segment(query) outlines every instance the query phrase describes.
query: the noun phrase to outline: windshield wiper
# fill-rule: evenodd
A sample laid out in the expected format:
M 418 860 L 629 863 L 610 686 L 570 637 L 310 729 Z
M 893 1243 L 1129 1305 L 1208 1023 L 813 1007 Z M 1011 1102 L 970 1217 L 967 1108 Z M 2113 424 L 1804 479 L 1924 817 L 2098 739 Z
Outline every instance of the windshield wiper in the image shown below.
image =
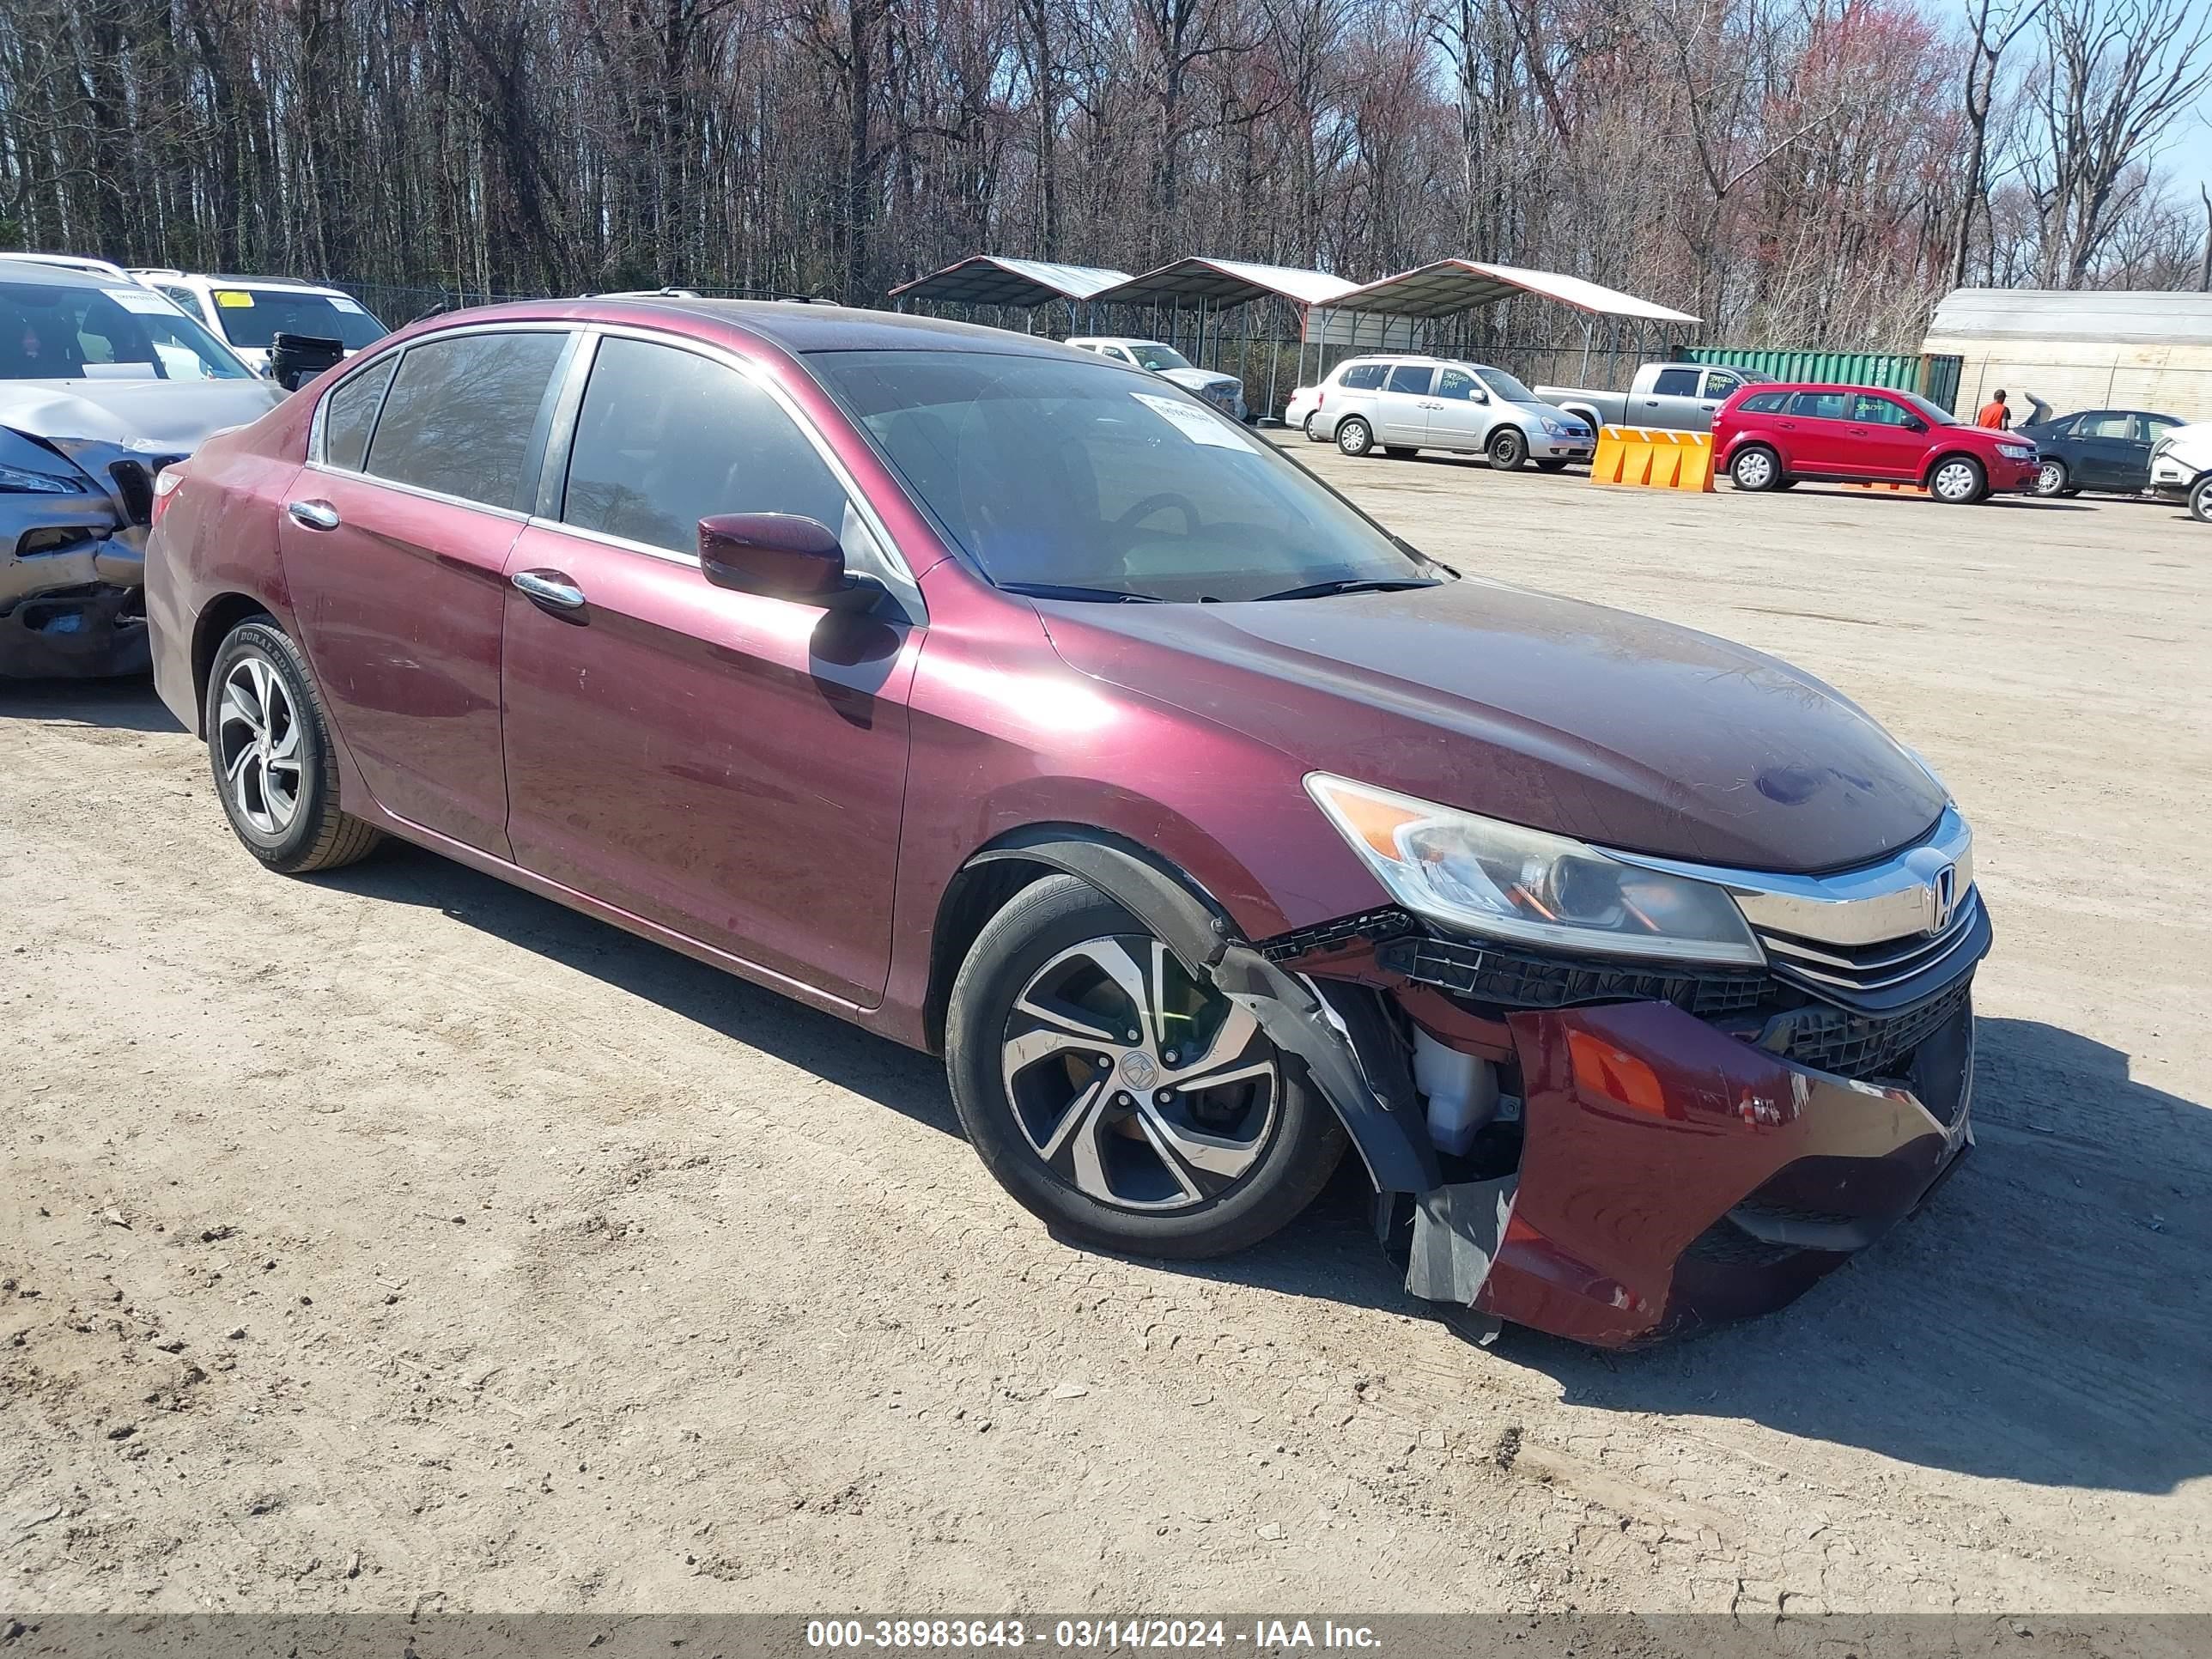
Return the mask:
M 1356 592 L 1399 591 L 1442 585 L 1440 580 L 1422 578 L 1380 579 L 1376 578 L 1346 578 L 1311 583 L 1258 596 L 1260 601 L 1297 599 Z
M 1091 586 L 1046 583 L 1017 582 L 997 582 L 1000 591 L 1027 596 L 1070 600 L 1118 603 L 1163 603 L 1157 596 Z

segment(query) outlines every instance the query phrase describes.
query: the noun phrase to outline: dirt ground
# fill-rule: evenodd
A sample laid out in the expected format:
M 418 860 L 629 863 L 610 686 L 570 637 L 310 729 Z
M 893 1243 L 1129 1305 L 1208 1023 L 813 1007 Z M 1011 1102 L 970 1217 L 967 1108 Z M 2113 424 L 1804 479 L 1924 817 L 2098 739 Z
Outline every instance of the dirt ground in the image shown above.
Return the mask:
M 2212 1609 L 2212 532 L 2161 505 L 2090 501 L 1960 509 L 1856 493 L 1663 496 L 1447 461 L 1360 461 L 1299 449 L 1414 541 L 1468 568 L 1654 612 L 1780 652 L 1836 682 L 1929 755 L 1968 810 L 1999 943 L 1980 975 L 1979 1151 L 1931 1209 L 1782 1316 L 1674 1348 L 1613 1359 L 1516 1332 L 1483 1352 L 1414 1310 L 1366 1237 L 1351 1176 L 1273 1243 L 1200 1272 L 1099 1258 L 1056 1244 L 995 1188 L 963 1144 L 934 1064 L 428 855 L 398 848 L 333 878 L 264 876 L 228 835 L 198 751 L 142 686 L 0 688 L 0 1606 L 60 1609 L 1176 1611 L 1186 1609 Z

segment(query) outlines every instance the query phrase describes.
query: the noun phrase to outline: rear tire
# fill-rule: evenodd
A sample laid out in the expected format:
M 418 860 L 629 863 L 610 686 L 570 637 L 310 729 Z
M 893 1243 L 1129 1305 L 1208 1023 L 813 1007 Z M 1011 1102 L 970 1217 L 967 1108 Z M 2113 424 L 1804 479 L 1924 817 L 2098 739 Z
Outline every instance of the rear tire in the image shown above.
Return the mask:
M 1309 441 L 1316 443 L 1327 441 L 1325 436 L 1317 431 L 1315 425 L 1316 413 L 1310 413 L 1304 419 L 1302 424 L 1304 433 Z
M 1335 442 L 1340 452 L 1348 457 L 1358 458 L 1369 455 L 1374 446 L 1373 431 L 1364 419 L 1353 416 L 1340 422 L 1335 434 Z
M 1729 469 L 1731 479 L 1736 489 L 1754 493 L 1771 491 L 1783 487 L 1784 477 L 1778 455 L 1765 445 L 1753 444 L 1741 448 L 1730 460 Z
M 1509 472 L 1518 471 L 1527 461 L 1528 453 L 1527 438 L 1517 428 L 1505 427 L 1495 431 L 1488 441 L 1486 451 L 1492 468 L 1496 471 Z
M 1985 471 L 1979 462 L 1968 456 L 1954 455 L 1939 461 L 1927 478 L 1927 487 L 1930 498 L 1943 504 L 1963 505 L 1978 503 L 1990 494 Z
M 1219 994 L 1194 979 L 1133 917 L 1085 882 L 1056 875 L 1024 889 L 985 926 L 955 980 L 946 1018 L 946 1065 L 956 1109 L 971 1144 L 1006 1191 L 1060 1235 L 1090 1247 L 1160 1258 L 1192 1259 L 1225 1255 L 1261 1241 L 1295 1218 L 1326 1185 L 1348 1142 L 1332 1108 L 1291 1077 L 1260 1029 Z
M 298 647 L 270 620 L 258 619 L 240 624 L 222 642 L 210 672 L 204 708 L 208 749 L 217 794 L 239 839 L 261 863 L 281 874 L 301 874 L 341 867 L 363 857 L 382 840 L 381 831 L 340 810 L 337 769 L 320 696 Z

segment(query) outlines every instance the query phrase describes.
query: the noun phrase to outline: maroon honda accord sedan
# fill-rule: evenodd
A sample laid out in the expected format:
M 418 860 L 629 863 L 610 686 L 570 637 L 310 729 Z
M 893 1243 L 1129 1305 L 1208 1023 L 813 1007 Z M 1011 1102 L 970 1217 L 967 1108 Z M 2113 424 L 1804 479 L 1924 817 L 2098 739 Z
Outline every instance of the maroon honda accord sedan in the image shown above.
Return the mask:
M 1376 1228 L 1417 1296 L 1602 1345 L 1621 1346 L 1781 1305 L 1915 1208 L 1969 1143 L 1972 971 L 1990 944 L 1964 822 L 1929 769 L 1835 690 L 1770 657 L 1674 626 L 1490 582 L 1424 556 L 1264 441 L 1159 379 L 1038 339 L 862 310 L 661 299 L 528 304 L 437 318 L 399 333 L 162 475 L 147 586 L 160 693 L 206 745 L 236 836 L 272 871 L 329 870 L 395 835 L 944 1058 L 961 1121 L 992 1174 L 1065 1238 L 1151 1257 L 1211 1256 L 1255 1243 L 1296 1218 L 1350 1147 L 1374 1186 Z

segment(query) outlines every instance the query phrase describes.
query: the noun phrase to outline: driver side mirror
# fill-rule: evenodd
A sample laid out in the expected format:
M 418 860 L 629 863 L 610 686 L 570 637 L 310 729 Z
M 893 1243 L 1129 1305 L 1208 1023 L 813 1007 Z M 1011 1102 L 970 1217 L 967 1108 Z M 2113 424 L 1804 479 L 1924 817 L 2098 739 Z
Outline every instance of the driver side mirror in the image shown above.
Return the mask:
M 1928 422 L 1916 416 L 1907 415 L 1904 422 L 1905 428 L 1915 433 L 1924 433 L 1929 429 Z
M 698 547 L 702 574 L 711 584 L 730 589 L 830 610 L 866 610 L 885 592 L 875 578 L 848 573 L 839 538 L 824 523 L 802 515 L 775 514 L 737 514 L 709 516 L 698 521 Z

